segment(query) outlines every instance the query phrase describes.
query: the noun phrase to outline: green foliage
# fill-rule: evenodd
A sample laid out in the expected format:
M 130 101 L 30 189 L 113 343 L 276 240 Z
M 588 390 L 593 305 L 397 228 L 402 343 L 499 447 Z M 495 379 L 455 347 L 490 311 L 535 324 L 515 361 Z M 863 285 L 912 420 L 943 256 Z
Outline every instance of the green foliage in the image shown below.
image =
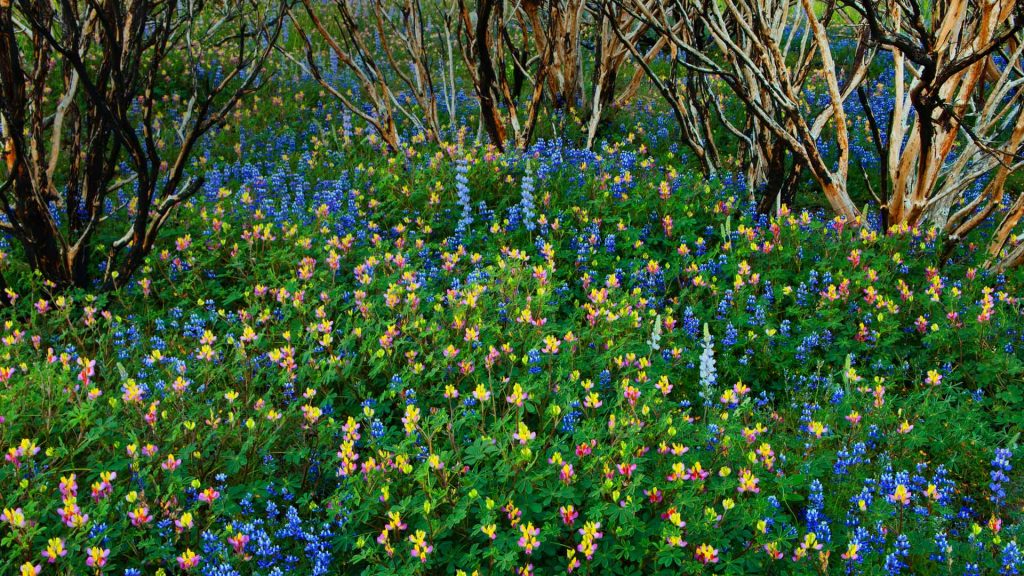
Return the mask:
M 692 176 L 649 117 L 640 117 L 598 155 L 544 143 L 522 157 L 466 145 L 455 156 L 465 159 L 473 224 L 461 231 L 456 168 L 440 149 L 417 142 L 389 157 L 323 106 L 314 127 L 290 124 L 311 98 L 299 91 L 268 95 L 240 113 L 239 134 L 253 152 L 236 164 L 223 133 L 210 147 L 207 197 L 189 204 L 168 228 L 167 242 L 129 287 L 100 296 L 79 292 L 51 296 L 37 278 L 12 267 L 18 300 L 3 313 L 0 446 L 8 457 L 0 469 L 0 572 L 16 573 L 27 563 L 49 574 L 126 573 L 276 574 L 275 569 L 305 574 L 554 573 L 568 569 L 593 574 L 886 572 L 898 559 L 904 573 L 999 572 L 1020 538 L 1023 494 L 1015 471 L 995 483 L 993 460 L 1019 466 L 1019 456 L 998 457 L 996 449 L 1016 449 L 1022 413 L 1019 272 L 1001 278 L 981 271 L 978 253 L 966 245 L 941 271 L 935 265 L 936 232 L 914 229 L 882 234 L 868 221 L 842 222 L 796 208 L 768 218 L 753 215 L 741 188 Z M 526 166 L 534 177 L 535 230 L 521 222 Z M 51 564 L 43 555 L 56 538 L 68 552 Z M 86 564 L 93 549 L 110 552 L 104 566 Z

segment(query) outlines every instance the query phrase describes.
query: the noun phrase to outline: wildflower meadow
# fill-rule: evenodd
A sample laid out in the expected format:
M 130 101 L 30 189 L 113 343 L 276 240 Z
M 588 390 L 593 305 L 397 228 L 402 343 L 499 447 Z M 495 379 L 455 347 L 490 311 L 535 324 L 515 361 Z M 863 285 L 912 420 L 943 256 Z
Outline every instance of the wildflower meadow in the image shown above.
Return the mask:
M 1024 569 L 1024 278 L 1018 266 L 994 266 L 989 246 L 1016 196 L 1001 198 L 960 241 L 928 219 L 914 224 L 889 219 L 872 199 L 877 181 L 850 175 L 855 215 L 837 213 L 805 170 L 789 196 L 760 204 L 738 148 L 723 146 L 721 166 L 705 171 L 652 81 L 636 64 L 637 94 L 614 109 L 588 146 L 586 114 L 575 107 L 540 107 L 536 131 L 519 145 L 498 145 L 483 125 L 471 81 L 455 79 L 437 133 L 398 115 L 392 132 L 374 129 L 382 116 L 343 59 L 319 51 L 316 69 L 305 63 L 304 45 L 322 46 L 298 1 L 273 38 L 290 57 L 268 50 L 262 80 L 196 142 L 182 171 L 196 187 L 154 227 L 152 251 L 131 258 L 147 233 L 118 247 L 121 231 L 97 232 L 94 255 L 63 284 L 9 234 L 1 241 L 6 303 L 0 312 L 0 575 L 151 576 L 682 574 L 1020 574 Z M 882 79 L 845 103 L 852 164 L 881 166 L 870 110 L 898 106 L 886 91 L 903 60 L 880 54 L 871 65 Z M 155 108 L 136 103 L 129 119 L 154 117 L 155 131 L 139 127 L 140 138 L 176 142 L 171 122 L 191 117 L 197 101 L 175 95 L 191 73 L 185 56 L 170 54 Z M 103 215 L 136 228 L 143 177 L 110 192 Z M 48 200 L 55 223 L 85 231 L 91 217 Z M 410 88 L 387 102 L 429 119 Z M 203 69 L 210 86 L 231 80 L 226 58 Z M 959 208 L 985 195 L 995 175 L 977 176 Z M 804 90 L 809 103 L 828 98 L 828 82 L 821 78 Z M 668 52 L 650 60 L 656 75 L 670 66 Z M 1017 175 L 1004 175 L 1007 191 L 1020 190 Z M 839 152 L 822 143 L 829 164 Z

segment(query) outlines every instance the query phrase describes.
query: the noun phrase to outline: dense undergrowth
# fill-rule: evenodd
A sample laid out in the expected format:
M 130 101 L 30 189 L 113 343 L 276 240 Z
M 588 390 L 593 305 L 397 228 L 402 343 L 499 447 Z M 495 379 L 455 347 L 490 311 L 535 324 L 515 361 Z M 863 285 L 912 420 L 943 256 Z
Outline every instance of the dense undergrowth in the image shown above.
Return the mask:
M 16 304 L 3 314 L 0 411 L 0 549 L 3 574 L 399 574 L 432 573 L 500 574 L 859 573 L 1017 574 L 1023 563 L 1018 442 L 1023 417 L 1020 273 L 985 273 L 981 251 L 969 243 L 938 269 L 936 232 L 914 229 L 883 232 L 875 220 L 843 221 L 797 206 L 770 217 L 755 214 L 742 183 L 726 176 L 708 182 L 694 176 L 655 109 L 621 110 L 603 145 L 591 153 L 548 139 L 517 155 L 475 145 L 467 127 L 444 150 L 412 137 L 403 153 L 390 155 L 317 92 L 288 89 L 256 99 L 209 146 L 197 168 L 207 172 L 204 193 L 176 215 L 164 245 L 130 287 L 106 294 L 50 294 L 36 277 L 15 274 Z

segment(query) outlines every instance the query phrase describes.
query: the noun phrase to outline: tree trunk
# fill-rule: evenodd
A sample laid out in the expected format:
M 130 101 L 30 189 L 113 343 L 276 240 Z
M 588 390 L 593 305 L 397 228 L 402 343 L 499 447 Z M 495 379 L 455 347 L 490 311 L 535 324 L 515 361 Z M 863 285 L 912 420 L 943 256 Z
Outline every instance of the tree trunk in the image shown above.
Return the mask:
M 482 121 L 485 129 L 493 144 L 500 150 L 504 150 L 506 135 L 497 105 L 493 97 L 497 78 L 489 51 L 488 29 L 495 0 L 480 0 L 477 9 L 477 18 L 475 30 L 475 50 L 477 59 L 478 83 L 476 89 L 479 100 Z

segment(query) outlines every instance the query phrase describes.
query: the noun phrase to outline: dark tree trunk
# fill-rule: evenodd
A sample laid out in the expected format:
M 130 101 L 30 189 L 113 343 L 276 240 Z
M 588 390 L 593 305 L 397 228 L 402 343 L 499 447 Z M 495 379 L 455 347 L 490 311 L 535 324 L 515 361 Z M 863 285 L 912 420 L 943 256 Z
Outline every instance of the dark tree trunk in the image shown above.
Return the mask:
M 477 88 L 477 94 L 480 101 L 481 118 L 485 128 L 493 144 L 500 150 L 504 150 L 505 140 L 505 130 L 500 118 L 500 114 L 493 96 L 498 79 L 491 60 L 488 29 L 490 23 L 495 0 L 480 0 L 477 9 L 477 17 L 474 40 L 479 80 Z
M 783 145 L 781 141 L 775 145 L 770 162 L 768 173 L 768 180 L 758 202 L 757 211 L 762 214 L 769 214 L 773 210 L 777 200 L 781 203 L 792 206 L 795 200 L 797 186 L 802 167 L 797 161 L 787 168 L 786 155 Z

